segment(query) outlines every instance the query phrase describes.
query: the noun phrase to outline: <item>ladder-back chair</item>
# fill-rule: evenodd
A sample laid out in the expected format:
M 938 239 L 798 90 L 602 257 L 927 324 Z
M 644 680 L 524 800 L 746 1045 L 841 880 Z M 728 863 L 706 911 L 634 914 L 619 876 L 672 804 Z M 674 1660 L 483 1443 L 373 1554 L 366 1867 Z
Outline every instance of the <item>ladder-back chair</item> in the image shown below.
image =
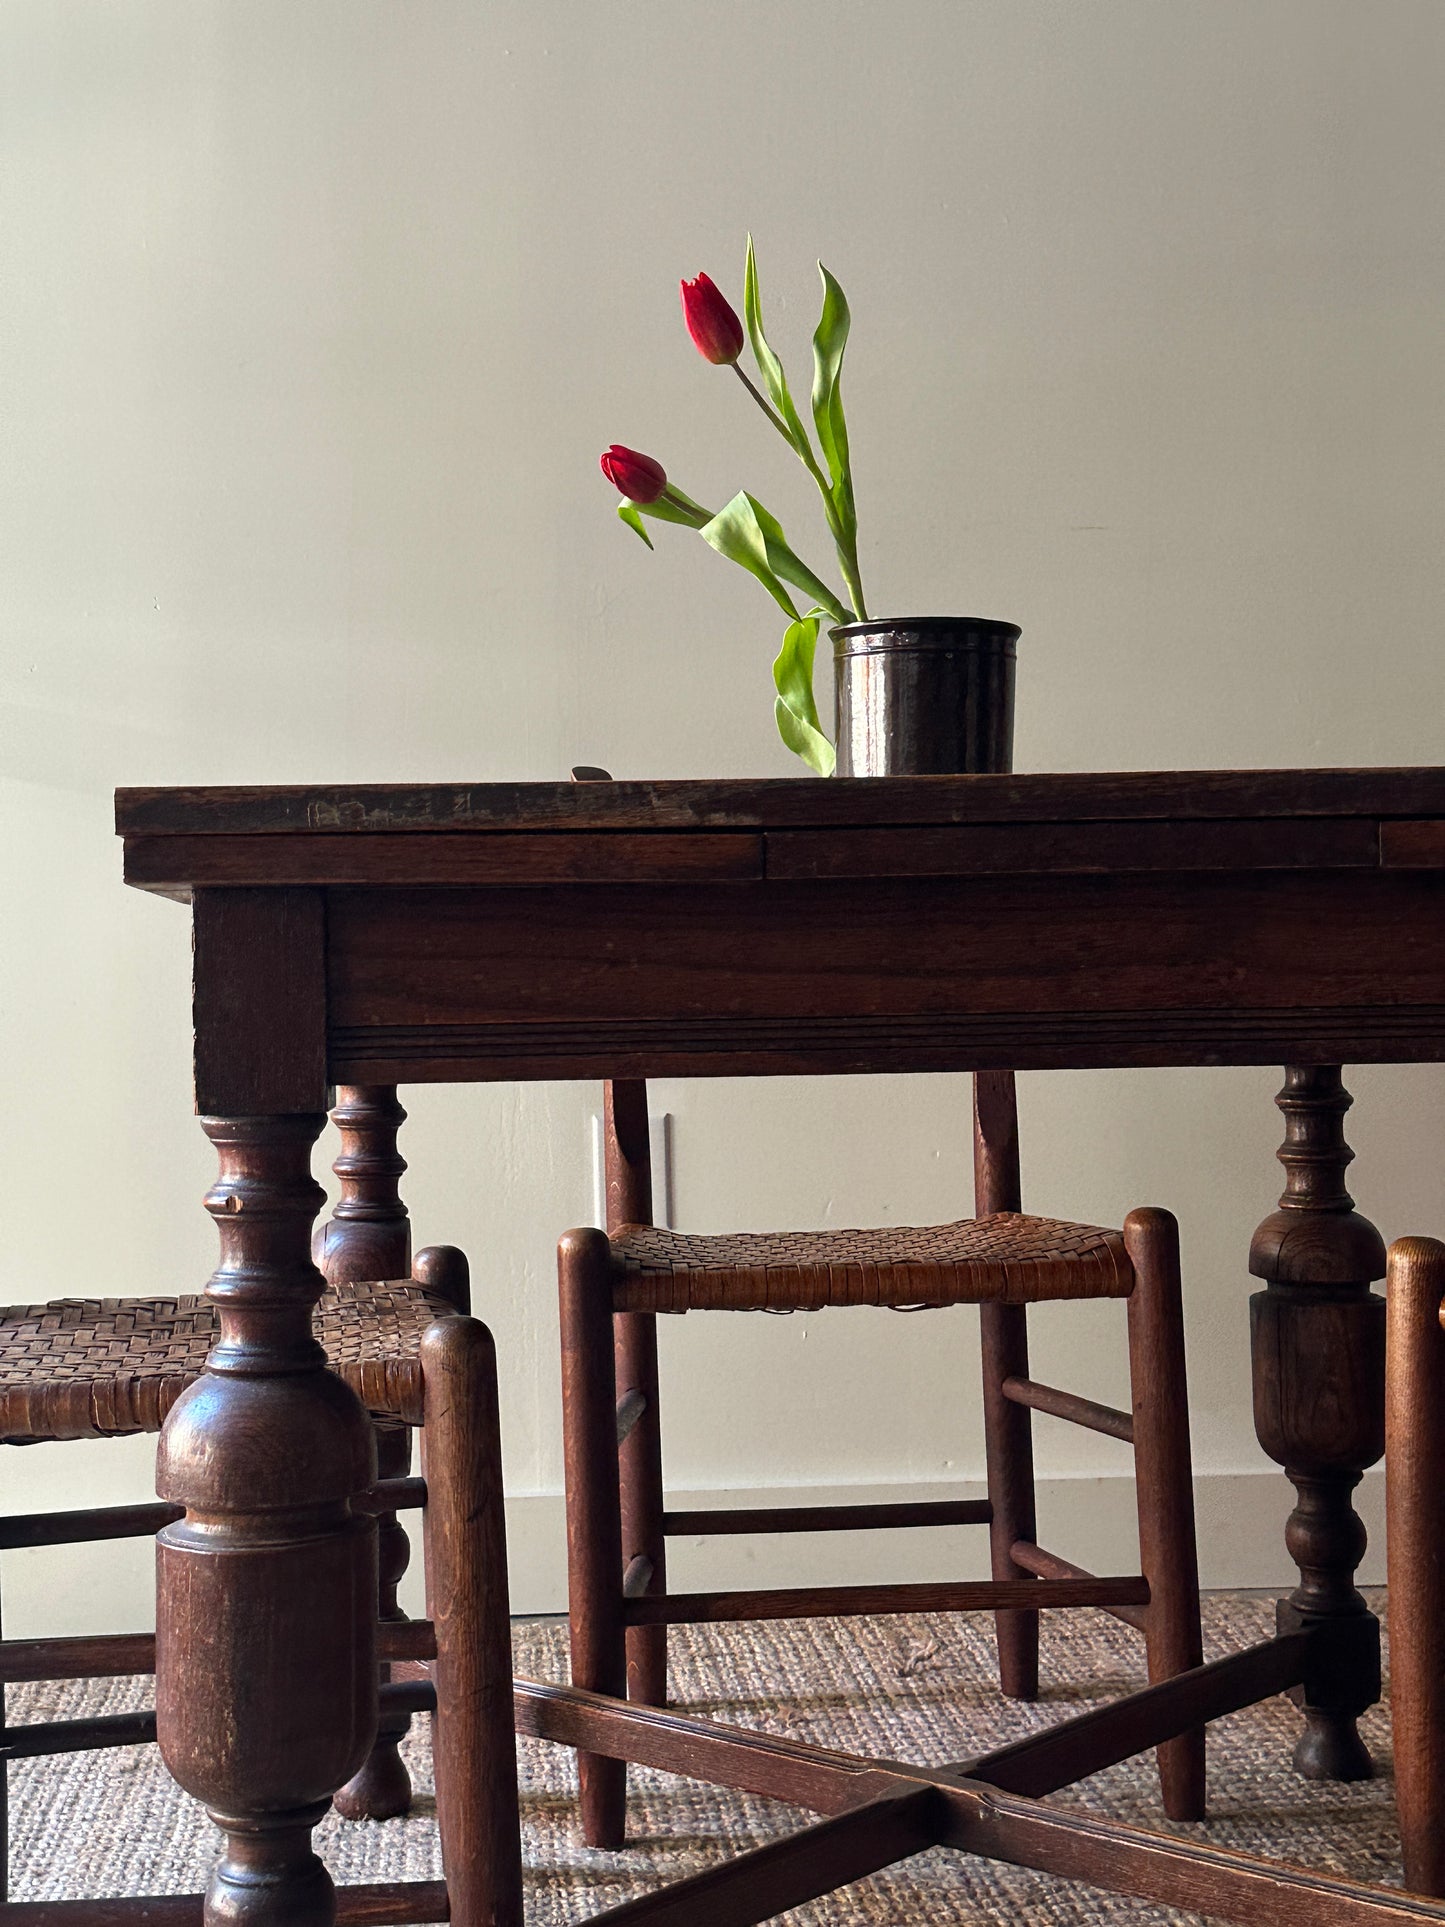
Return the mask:
M 605 1090 L 606 1229 L 568 1232 L 559 1250 L 573 1683 L 655 1705 L 665 1704 L 668 1624 L 923 1610 L 995 1610 L 1002 1691 L 1029 1700 L 1038 1692 L 1038 1609 L 1096 1605 L 1142 1630 L 1151 1682 L 1202 1663 L 1176 1222 L 1164 1210 L 1133 1211 L 1120 1232 L 1021 1214 L 1015 1079 L 1003 1071 L 974 1076 L 975 1218 L 933 1228 L 691 1236 L 654 1226 L 646 1088 L 640 1081 L 613 1082 Z M 806 1310 L 857 1304 L 909 1307 L 977 1304 L 981 1319 L 988 1500 L 734 1511 L 669 1511 L 663 1487 L 656 1316 L 705 1310 Z M 666 1587 L 666 1539 L 675 1536 L 973 1524 L 990 1527 L 990 1581 L 675 1594 Z M 1038 1410 L 1134 1445 L 1141 1572 L 1099 1579 L 1037 1544 L 1030 1412 Z M 1028 1373 L 1028 1304 L 1089 1297 L 1127 1300 L 1132 1409 L 1128 1413 L 1034 1381 Z M 625 1834 L 625 1769 L 614 1760 L 582 1755 L 583 1828 L 592 1845 L 619 1846 Z M 1158 1750 L 1164 1805 L 1173 1819 L 1203 1814 L 1203 1730 L 1169 1741 Z

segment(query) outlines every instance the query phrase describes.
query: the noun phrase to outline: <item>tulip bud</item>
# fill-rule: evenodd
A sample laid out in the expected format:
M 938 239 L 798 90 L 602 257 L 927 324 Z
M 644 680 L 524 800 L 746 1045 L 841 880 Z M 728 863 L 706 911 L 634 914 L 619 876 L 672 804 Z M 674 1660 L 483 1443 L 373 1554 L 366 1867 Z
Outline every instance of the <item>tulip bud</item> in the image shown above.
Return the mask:
M 605 476 L 626 498 L 641 504 L 650 504 L 661 496 L 667 485 L 667 477 L 662 465 L 652 458 L 619 444 L 612 444 L 600 457 L 600 466 Z
M 694 281 L 681 280 L 680 289 L 686 324 L 692 340 L 705 359 L 716 366 L 737 364 L 744 342 L 744 330 L 738 315 L 706 274 L 700 272 Z

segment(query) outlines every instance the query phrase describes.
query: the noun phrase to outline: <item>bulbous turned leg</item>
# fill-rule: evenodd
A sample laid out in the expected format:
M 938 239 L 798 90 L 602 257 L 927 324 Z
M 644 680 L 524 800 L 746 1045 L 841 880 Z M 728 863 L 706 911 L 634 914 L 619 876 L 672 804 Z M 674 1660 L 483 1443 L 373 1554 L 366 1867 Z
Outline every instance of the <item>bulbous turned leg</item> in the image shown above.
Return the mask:
M 310 1152 L 323 1119 L 308 1114 L 202 1120 L 220 1155 L 221 1174 L 206 1202 L 221 1232 L 221 1262 L 206 1291 L 219 1313 L 220 1331 L 203 1376 L 176 1402 L 160 1437 L 157 1485 L 160 1495 L 187 1508 L 184 1517 L 159 1535 L 156 1671 L 157 1734 L 172 1777 L 205 1805 L 227 1836 L 204 1903 L 206 1927 L 333 1927 L 336 1900 L 330 1879 L 311 1847 L 311 1831 L 337 1788 L 361 1767 L 375 1736 L 377 1555 L 375 1523 L 358 1503 L 376 1477 L 371 1425 L 358 1399 L 327 1367 L 310 1322 L 323 1283 L 309 1256 L 309 1232 L 322 1195 L 310 1176 Z
M 317 1228 L 312 1250 L 331 1290 L 363 1281 L 406 1278 L 411 1268 L 411 1227 L 399 1186 L 407 1165 L 398 1148 L 398 1136 L 406 1115 L 393 1085 L 339 1086 L 331 1116 L 341 1143 L 332 1167 L 340 1184 L 340 1196 L 330 1219 Z M 387 1820 L 411 1811 L 411 1780 L 398 1750 L 411 1725 L 409 1714 L 389 1712 L 382 1715 L 373 1751 L 361 1769 L 335 1796 L 336 1810 L 349 1820 Z M 398 1606 L 397 1588 L 411 1561 L 408 1535 L 393 1512 L 378 1517 L 380 1587 L 379 1620 L 398 1621 L 408 1617 Z M 405 1426 L 377 1422 L 375 1429 L 379 1478 L 406 1477 L 411 1467 L 411 1431 Z M 392 1669 L 384 1663 L 379 1672 L 383 1684 L 392 1677 Z
M 1250 1270 L 1268 1284 L 1251 1299 L 1255 1422 L 1261 1445 L 1285 1470 L 1298 1496 L 1286 1528 L 1286 1544 L 1300 1572 L 1300 1584 L 1277 1608 L 1279 1630 L 1328 1628 L 1327 1656 L 1293 1695 L 1306 1720 L 1293 1760 L 1302 1777 L 1318 1780 L 1359 1780 L 1374 1773 L 1355 1721 L 1381 1695 L 1379 1626 L 1353 1581 L 1366 1547 L 1366 1533 L 1351 1500 L 1364 1470 L 1383 1453 L 1385 1304 L 1369 1287 L 1385 1273 L 1385 1253 L 1378 1231 L 1355 1211 L 1342 1177 L 1353 1155 L 1343 1137 L 1343 1118 L 1351 1102 L 1337 1067 L 1289 1067 L 1277 1102 L 1286 1119 L 1286 1137 L 1278 1155 L 1288 1177 L 1279 1208 L 1258 1228 L 1251 1247 Z

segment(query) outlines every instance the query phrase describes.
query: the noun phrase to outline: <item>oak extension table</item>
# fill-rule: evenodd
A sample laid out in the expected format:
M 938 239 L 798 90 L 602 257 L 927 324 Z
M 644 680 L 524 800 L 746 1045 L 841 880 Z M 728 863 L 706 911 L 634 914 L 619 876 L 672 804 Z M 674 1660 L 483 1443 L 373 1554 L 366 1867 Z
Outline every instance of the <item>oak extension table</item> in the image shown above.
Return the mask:
M 863 1760 L 556 1687 L 517 1682 L 518 1730 L 792 1801 L 824 1821 L 712 1875 L 684 1912 L 664 1894 L 638 1904 L 637 1920 L 756 1921 L 934 1843 L 1018 1862 L 1228 1919 L 1279 1923 L 1445 1921 L 1445 1904 L 1315 1875 L 1039 1802 L 1039 1797 L 1198 1723 L 1284 1690 L 1301 1706 L 1300 1772 L 1346 1780 L 1371 1771 L 1354 1722 L 1380 1694 L 1378 1625 L 1353 1583 L 1366 1540 L 1351 1493 L 1383 1446 L 1383 1250 L 1346 1192 L 1342 1064 L 1445 1058 L 1445 769 L 1386 769 L 750 781 L 120 790 L 126 881 L 192 906 L 196 1107 L 219 1143 L 244 1118 L 246 1148 L 207 1200 L 223 1232 L 223 1263 L 211 1281 L 227 1351 L 185 1453 L 162 1451 L 165 1496 L 190 1508 L 184 1528 L 162 1534 L 157 1656 L 159 1735 L 169 1769 L 215 1813 L 252 1870 L 267 1873 L 277 1921 L 304 1889 L 314 1802 L 333 1788 L 330 1733 L 374 1716 L 375 1604 L 355 1582 L 357 1530 L 345 1494 L 277 1512 L 267 1486 L 310 1447 L 326 1382 L 311 1345 L 313 1149 L 332 1084 L 1178 1065 L 1284 1065 L 1285 1193 L 1251 1244 L 1254 1405 L 1259 1439 L 1296 1488 L 1285 1539 L 1301 1574 L 1274 1639 L 956 1768 Z M 405 1898 L 367 1920 L 435 1919 L 436 1887 Z M 933 1589 L 941 1606 L 975 1604 L 962 1584 Z M 207 1918 L 232 1918 L 223 1879 Z M 312 1806 L 281 1791 L 308 1782 Z M 343 1676 L 357 1703 L 334 1703 Z

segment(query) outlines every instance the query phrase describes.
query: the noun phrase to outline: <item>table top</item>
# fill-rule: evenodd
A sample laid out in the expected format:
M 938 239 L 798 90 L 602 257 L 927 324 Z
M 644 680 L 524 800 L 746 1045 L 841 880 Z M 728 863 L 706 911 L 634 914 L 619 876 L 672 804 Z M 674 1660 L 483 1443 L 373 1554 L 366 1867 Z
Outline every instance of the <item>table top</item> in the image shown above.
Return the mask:
M 268 1051 L 280 1071 L 305 1057 L 308 1088 L 338 1082 L 1170 1064 L 1399 1061 L 1445 1058 L 1445 768 L 687 782 L 122 790 L 116 803 L 129 883 L 195 903 L 198 1094 L 234 1092 L 237 1066 Z
M 124 789 L 117 792 L 116 827 L 126 840 L 126 878 L 139 887 L 182 898 L 198 885 L 384 885 L 706 881 L 1220 868 L 1425 867 L 1445 866 L 1445 768 L 1404 768 L 703 781 Z

